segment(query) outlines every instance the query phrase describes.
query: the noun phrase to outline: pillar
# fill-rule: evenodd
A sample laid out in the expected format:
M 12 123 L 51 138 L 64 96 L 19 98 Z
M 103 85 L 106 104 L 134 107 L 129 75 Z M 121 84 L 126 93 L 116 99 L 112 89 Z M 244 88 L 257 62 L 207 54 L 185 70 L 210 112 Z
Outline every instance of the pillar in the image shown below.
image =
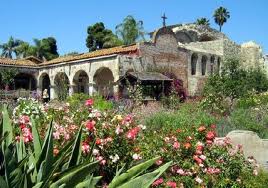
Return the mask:
M 50 85 L 50 100 L 57 98 L 57 96 L 55 90 L 55 85 Z

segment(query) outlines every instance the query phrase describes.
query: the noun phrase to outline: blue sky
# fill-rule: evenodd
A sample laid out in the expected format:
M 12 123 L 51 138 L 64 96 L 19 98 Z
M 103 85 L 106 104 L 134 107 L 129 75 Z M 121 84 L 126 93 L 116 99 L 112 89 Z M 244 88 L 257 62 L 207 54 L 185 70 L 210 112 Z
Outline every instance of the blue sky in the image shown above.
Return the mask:
M 168 18 L 167 23 L 169 25 L 179 23 L 186 23 L 193 22 L 200 17 L 207 17 L 211 22 L 212 27 L 218 29 L 218 25 L 215 25 L 212 17 L 214 10 L 220 6 L 224 6 L 229 10 L 231 17 L 223 27 L 223 31 L 233 40 L 239 43 L 251 40 L 257 41 L 263 47 L 265 52 L 268 52 L 268 0 L 173 0 L 79 0 L 1 0 L 0 9 L 1 22 L 0 23 L 0 43 L 6 42 L 10 36 L 27 41 L 32 41 L 33 38 L 42 38 L 52 36 L 57 39 L 58 46 L 58 50 L 61 55 L 73 51 L 84 52 L 88 51 L 85 44 L 87 26 L 99 22 L 104 22 L 107 28 L 114 30 L 115 26 L 122 22 L 123 18 L 128 15 L 132 15 L 139 20 L 143 20 L 145 30 L 149 32 L 161 26 L 162 24 L 161 15 L 165 12 Z

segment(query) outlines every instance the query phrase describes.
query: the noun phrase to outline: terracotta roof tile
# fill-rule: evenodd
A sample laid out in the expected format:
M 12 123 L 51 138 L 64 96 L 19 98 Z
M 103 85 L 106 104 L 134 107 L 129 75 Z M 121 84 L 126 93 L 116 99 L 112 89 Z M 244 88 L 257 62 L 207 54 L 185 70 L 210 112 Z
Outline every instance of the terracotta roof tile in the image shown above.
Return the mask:
M 32 67 L 36 67 L 37 65 L 36 63 L 28 59 L 15 59 L 17 60 L 13 59 L 5 58 L 0 58 L 0 64 L 4 65 L 8 65 L 23 66 Z
M 91 58 L 104 56 L 116 54 L 128 53 L 132 52 L 136 52 L 137 48 L 137 46 L 135 43 L 134 45 L 128 46 L 122 46 L 110 48 L 98 50 L 92 52 L 76 55 L 64 56 L 54 59 L 50 61 L 45 62 L 41 64 L 40 65 L 40 66 L 47 65 L 55 64 L 64 62 L 68 62 L 77 60 L 81 60 Z
M 72 62 L 70 61 L 81 60 L 91 58 L 104 56 L 116 54 L 122 54 L 136 52 L 137 50 L 137 46 L 135 43 L 134 45 L 126 46 L 122 46 L 104 49 L 91 52 L 77 55 L 64 56 L 48 61 L 42 63 L 39 59 L 33 57 L 29 57 L 22 59 L 18 59 L 0 58 L 0 64 L 5 65 L 23 66 L 30 67 L 36 67 L 50 65 L 59 63 Z

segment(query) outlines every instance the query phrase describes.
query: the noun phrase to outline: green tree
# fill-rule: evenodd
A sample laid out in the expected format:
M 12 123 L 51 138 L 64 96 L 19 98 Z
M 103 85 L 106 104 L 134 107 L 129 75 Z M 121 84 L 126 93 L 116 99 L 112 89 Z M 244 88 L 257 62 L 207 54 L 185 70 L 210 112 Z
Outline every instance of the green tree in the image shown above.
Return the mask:
M 136 21 L 134 17 L 129 15 L 124 19 L 122 23 L 116 26 L 116 33 L 119 38 L 123 40 L 123 42 L 125 45 L 129 45 L 134 43 L 141 38 L 143 40 L 145 40 L 144 33 L 143 22 L 141 21 Z
M 17 57 L 22 58 L 24 58 L 30 55 L 31 55 L 32 47 L 28 42 L 23 42 L 16 48 L 17 56 Z
M 89 51 L 96 51 L 94 50 L 105 48 L 117 46 L 122 44 L 122 42 L 115 36 L 111 30 L 105 28 L 104 24 L 101 22 L 97 23 L 96 23 L 93 25 L 88 27 L 87 29 L 87 33 L 88 35 L 86 41 L 86 45 L 89 49 Z
M 14 68 L 9 68 L 5 69 L 0 69 L 1 82 L 5 87 L 13 83 L 14 81 L 15 76 L 18 74 L 18 70 Z
M 227 9 L 223 7 L 219 7 L 219 8 L 215 10 L 213 17 L 214 17 L 215 23 L 219 25 L 219 31 L 221 31 L 222 27 L 227 21 L 230 17 L 230 14 Z
M 202 25 L 209 26 L 210 24 L 208 19 L 203 17 L 202 18 L 198 18 L 196 21 L 197 26 L 198 25 Z
M 28 54 L 31 55 L 32 55 L 42 60 L 50 60 L 58 57 L 59 55 L 57 51 L 57 48 L 56 39 L 52 37 L 48 37 L 40 40 L 38 39 L 34 39 L 34 46 L 28 49 L 30 50 Z
M 0 44 L 0 49 L 2 49 L 2 53 L 1 56 L 7 58 L 13 58 L 13 54 L 17 55 L 17 53 L 16 49 L 22 42 L 21 40 L 15 39 L 11 36 L 8 41 L 8 42 L 1 45 Z

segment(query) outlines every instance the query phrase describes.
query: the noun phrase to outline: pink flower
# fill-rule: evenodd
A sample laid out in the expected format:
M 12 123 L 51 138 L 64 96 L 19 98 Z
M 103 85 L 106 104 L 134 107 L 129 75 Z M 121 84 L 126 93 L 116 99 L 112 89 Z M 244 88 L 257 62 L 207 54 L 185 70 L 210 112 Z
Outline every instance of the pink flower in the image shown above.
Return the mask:
M 87 142 L 83 142 L 82 145 L 82 151 L 84 154 L 88 154 L 89 150 L 90 150 L 90 147 L 88 143 Z
M 166 184 L 166 186 L 173 188 L 176 188 L 177 186 L 176 182 L 170 181 L 169 180 Z
M 198 165 L 202 163 L 203 162 L 202 159 L 201 159 L 196 155 L 194 155 L 193 158 L 194 160 Z
M 87 121 L 86 123 L 86 127 L 90 132 L 91 130 L 91 132 L 95 130 L 95 126 L 96 122 L 93 120 L 91 121 Z
M 154 187 L 156 187 L 160 185 L 164 182 L 163 178 L 158 178 L 160 179 L 155 180 L 152 185 Z
M 209 174 L 218 174 L 222 171 L 218 168 L 216 168 L 208 167 L 207 172 Z
M 60 134 L 57 130 L 56 132 L 53 132 L 53 136 L 55 140 L 59 140 L 60 138 Z
M 127 132 L 127 138 L 131 140 L 135 140 L 138 133 L 139 133 L 140 129 L 139 127 L 136 127 L 132 129 Z
M 177 174 L 184 175 L 185 175 L 185 173 L 183 169 L 178 169 L 177 172 Z
M 120 126 L 117 126 L 115 132 L 117 135 L 118 135 L 123 132 L 123 129 L 120 128 Z
M 160 160 L 159 158 L 156 162 L 156 163 L 158 166 L 162 164 L 163 163 L 163 159 L 161 158 Z
M 178 149 L 180 146 L 180 144 L 177 140 L 175 143 L 174 141 L 173 147 L 174 149 Z
M 86 99 L 85 105 L 88 106 L 92 106 L 94 102 L 93 103 L 93 99 L 88 99 L 87 101 Z
M 209 140 L 213 140 L 214 139 L 216 135 L 215 132 L 211 131 L 209 131 L 208 133 L 207 131 L 206 139 Z
M 100 164 L 104 166 L 106 164 L 106 160 L 102 160 L 101 159 Z
M 29 116 L 25 115 L 22 115 L 19 120 L 19 123 L 22 124 L 27 124 L 31 121 L 30 120 Z

